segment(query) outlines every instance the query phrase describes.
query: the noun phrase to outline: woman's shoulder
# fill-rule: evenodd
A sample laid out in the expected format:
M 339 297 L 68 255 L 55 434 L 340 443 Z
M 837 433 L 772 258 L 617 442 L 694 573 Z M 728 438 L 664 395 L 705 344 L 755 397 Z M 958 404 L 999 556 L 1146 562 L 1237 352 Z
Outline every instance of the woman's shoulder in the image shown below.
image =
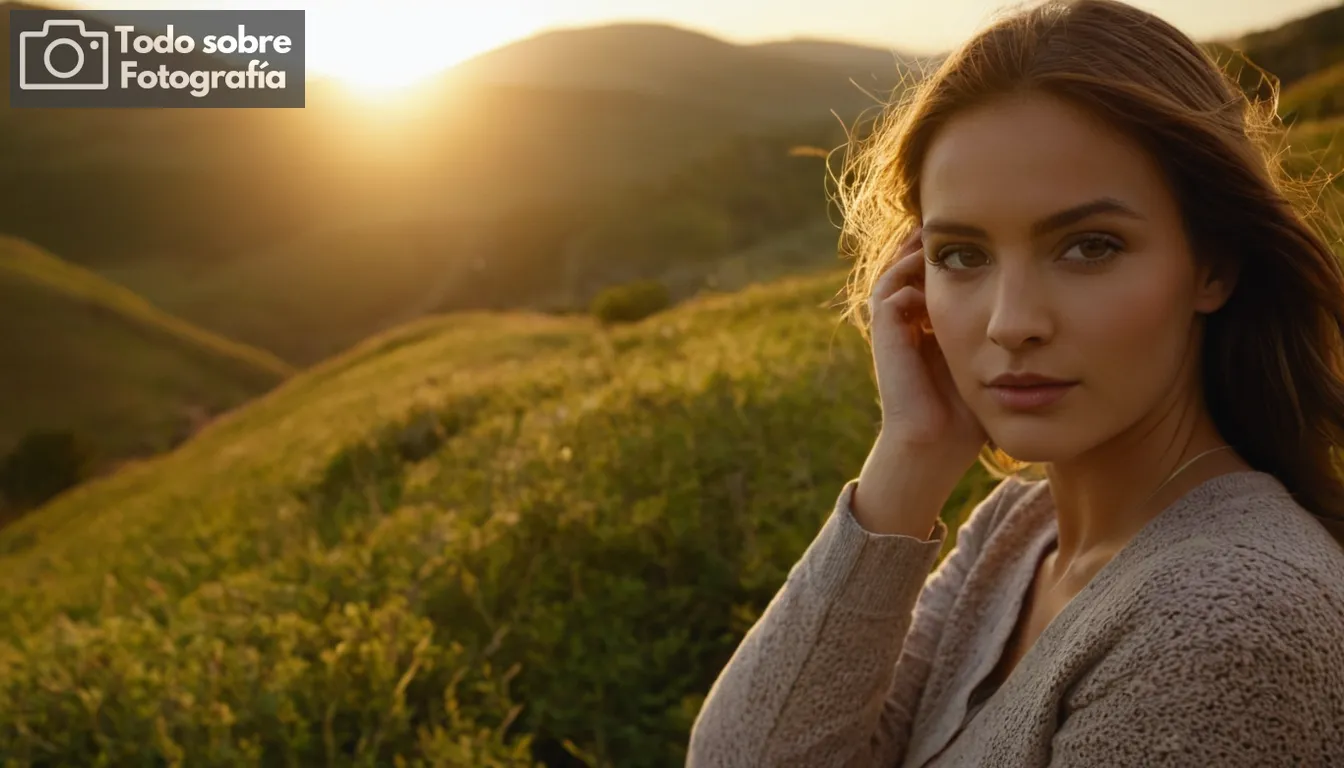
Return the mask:
M 1252 754 L 1283 754 L 1287 744 L 1299 754 L 1298 763 L 1320 764 L 1321 755 L 1339 755 L 1340 723 L 1344 723 L 1344 669 L 1337 661 L 1344 638 L 1344 553 L 1271 476 L 1247 475 L 1205 485 L 1192 499 L 1154 520 L 1129 552 L 1123 551 L 1103 571 L 1067 636 L 1070 649 L 1095 663 L 1079 665 L 1084 679 L 1073 682 L 1065 740 L 1076 746 L 1109 739 L 1113 745 L 1140 743 L 1170 758 L 1215 744 L 1241 745 Z M 1158 742 L 1135 742 L 1146 735 Z
M 1344 550 L 1317 518 L 1304 508 L 1279 479 L 1268 473 L 1255 471 L 1229 474 L 1210 480 L 1191 493 L 1190 503 L 1172 515 L 1162 533 L 1167 546 L 1156 548 L 1169 567 L 1187 563 L 1188 568 L 1249 569 L 1267 576 L 1290 577 L 1293 573 L 1325 580 L 1338 595 L 1344 588 Z
M 1144 544 L 1142 556 L 1131 561 L 1135 571 L 1128 580 L 1137 606 L 1171 624 L 1207 628 L 1221 625 L 1230 631 L 1244 631 L 1248 625 L 1274 626 L 1274 632 L 1314 636 L 1338 643 L 1344 640 L 1344 550 L 1315 518 L 1270 474 L 1248 471 L 1204 484 L 1186 506 L 1165 517 Z

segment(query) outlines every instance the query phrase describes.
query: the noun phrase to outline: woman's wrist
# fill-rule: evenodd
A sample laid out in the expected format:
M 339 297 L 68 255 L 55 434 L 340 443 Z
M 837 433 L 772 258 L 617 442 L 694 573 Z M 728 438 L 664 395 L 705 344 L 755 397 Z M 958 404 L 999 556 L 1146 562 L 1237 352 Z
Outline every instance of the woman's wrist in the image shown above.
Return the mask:
M 879 438 L 869 455 L 860 474 L 851 505 L 855 520 L 870 533 L 906 535 L 926 541 L 932 533 L 940 511 L 966 469 L 952 467 L 927 449 Z

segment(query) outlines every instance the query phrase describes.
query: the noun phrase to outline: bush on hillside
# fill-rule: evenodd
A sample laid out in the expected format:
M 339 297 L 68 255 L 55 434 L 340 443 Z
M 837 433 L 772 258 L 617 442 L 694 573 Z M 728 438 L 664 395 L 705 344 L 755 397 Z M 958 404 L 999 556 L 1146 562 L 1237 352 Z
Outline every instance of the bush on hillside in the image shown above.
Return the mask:
M 41 505 L 63 491 L 75 486 L 87 476 L 92 460 L 92 453 L 86 441 L 67 429 L 29 432 L 0 464 L 0 491 L 11 506 L 28 508 Z
M 642 280 L 604 289 L 593 301 L 591 307 L 592 314 L 605 324 L 609 324 L 638 321 L 667 308 L 671 303 L 670 293 L 664 284 L 656 280 Z

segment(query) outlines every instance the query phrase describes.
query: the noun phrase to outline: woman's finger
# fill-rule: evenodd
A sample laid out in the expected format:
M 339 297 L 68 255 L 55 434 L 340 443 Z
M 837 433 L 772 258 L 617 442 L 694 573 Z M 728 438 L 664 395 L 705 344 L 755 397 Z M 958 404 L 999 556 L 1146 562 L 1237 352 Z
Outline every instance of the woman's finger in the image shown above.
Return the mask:
M 907 240 L 891 264 L 875 283 L 871 297 L 872 301 L 882 301 L 906 285 L 914 283 L 923 283 L 923 251 L 918 229 L 915 234 Z
M 906 285 L 899 289 L 882 303 L 894 310 L 896 317 L 904 321 L 908 321 L 923 315 L 925 311 L 925 295 L 916 285 Z
M 874 322 L 880 326 L 884 325 L 895 330 L 897 338 L 913 346 L 918 346 L 923 335 L 922 318 L 926 316 L 924 292 L 912 285 L 906 285 L 884 300 L 875 304 L 874 313 Z
M 879 279 L 875 285 L 871 298 L 872 302 L 882 302 L 903 288 L 910 285 L 923 286 L 924 262 L 922 251 L 917 251 L 904 256 L 890 267 Z

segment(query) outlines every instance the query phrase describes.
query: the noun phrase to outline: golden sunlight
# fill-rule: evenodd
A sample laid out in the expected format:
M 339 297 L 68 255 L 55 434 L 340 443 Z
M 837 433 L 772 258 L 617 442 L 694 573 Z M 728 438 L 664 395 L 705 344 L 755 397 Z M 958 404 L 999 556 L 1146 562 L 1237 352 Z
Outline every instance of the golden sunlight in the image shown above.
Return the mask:
M 405 1 L 397 3 L 337 2 L 323 3 L 308 10 L 306 16 L 309 71 L 312 76 L 331 77 L 358 93 L 383 94 L 408 89 L 468 58 L 535 31 L 543 21 L 536 13 L 519 13 L 518 3 L 495 5 L 474 4 L 467 10 L 455 3 Z

